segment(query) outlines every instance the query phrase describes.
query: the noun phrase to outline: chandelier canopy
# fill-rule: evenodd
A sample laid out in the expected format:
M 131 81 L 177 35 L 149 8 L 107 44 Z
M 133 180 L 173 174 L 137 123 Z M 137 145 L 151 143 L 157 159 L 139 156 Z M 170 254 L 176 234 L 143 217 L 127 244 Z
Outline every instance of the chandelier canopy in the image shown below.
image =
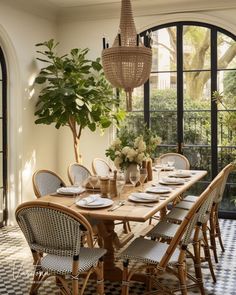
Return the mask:
M 103 41 L 102 62 L 105 76 L 112 85 L 117 88 L 123 88 L 126 93 L 126 103 L 127 111 L 132 111 L 132 93 L 134 88 L 143 85 L 148 79 L 150 74 L 152 63 L 152 51 L 150 47 L 150 41 L 146 48 L 141 41 L 138 34 L 137 34 L 134 22 L 131 4 L 130 0 L 122 0 L 121 9 L 120 26 L 116 37 L 111 48 L 108 48 L 108 43 L 106 47 L 105 37 Z

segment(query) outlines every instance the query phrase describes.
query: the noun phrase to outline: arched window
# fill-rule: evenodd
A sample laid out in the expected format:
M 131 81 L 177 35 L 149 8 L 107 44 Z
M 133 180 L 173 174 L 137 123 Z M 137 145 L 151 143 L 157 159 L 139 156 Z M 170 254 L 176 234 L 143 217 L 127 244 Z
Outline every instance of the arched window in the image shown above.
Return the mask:
M 0 226 L 2 226 L 6 223 L 7 217 L 7 79 L 6 64 L 3 52 L 0 46 Z
M 148 31 L 152 34 L 153 65 L 149 81 L 142 87 L 136 89 L 133 96 L 133 112 L 128 116 L 129 124 L 136 128 L 142 128 L 140 122 L 144 122 L 162 138 L 162 145 L 157 150 L 157 155 L 170 151 L 177 151 L 188 157 L 192 169 L 208 169 L 208 177 L 201 184 L 201 190 L 218 172 L 222 168 L 231 161 L 235 159 L 236 151 L 236 36 L 218 27 L 209 24 L 197 22 L 175 22 L 151 28 L 141 34 L 145 40 Z M 236 213 L 236 208 L 231 200 L 236 194 L 235 175 L 231 175 L 226 191 L 226 195 L 221 209 L 230 217 Z M 218 97 L 223 98 L 223 103 L 216 103 L 214 94 L 218 90 Z

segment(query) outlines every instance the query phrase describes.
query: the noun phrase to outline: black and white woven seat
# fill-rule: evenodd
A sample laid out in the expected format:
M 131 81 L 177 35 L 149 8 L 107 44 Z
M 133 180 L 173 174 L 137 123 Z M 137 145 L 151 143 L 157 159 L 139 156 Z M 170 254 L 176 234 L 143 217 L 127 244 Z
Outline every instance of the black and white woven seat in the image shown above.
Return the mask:
M 68 168 L 68 176 L 69 180 L 72 185 L 76 184 L 83 185 L 88 178 L 90 175 L 91 177 L 91 173 L 86 167 L 82 165 L 77 163 L 72 163 L 74 164 L 70 164 Z
M 194 233 L 194 239 L 198 241 L 200 230 L 196 228 L 201 212 L 207 211 L 208 206 L 210 206 L 209 199 L 212 202 L 213 197 L 208 197 L 214 195 L 221 180 L 220 177 L 214 184 L 209 186 L 199 197 L 190 210 L 186 210 L 186 215 L 181 224 L 173 225 L 176 230 L 172 238 L 168 243 L 163 243 L 159 241 L 150 240 L 143 238 L 137 238 L 119 255 L 123 260 L 123 274 L 122 295 L 129 295 L 129 283 L 132 279 L 133 275 L 143 270 L 147 272 L 147 280 L 152 280 L 157 281 L 159 285 L 158 276 L 174 265 L 177 271 L 172 270 L 179 280 L 181 294 L 187 294 L 187 288 L 186 275 L 193 280 L 194 284 L 187 287 L 198 287 L 201 294 L 206 294 L 203 285 L 201 269 L 200 250 L 199 243 L 194 243 L 195 251 L 195 264 L 194 262 L 196 278 L 194 278 L 189 276 L 186 272 L 186 255 L 188 246 Z M 129 265 L 131 261 L 140 262 L 135 265 L 132 265 L 129 271 Z M 166 286 L 161 289 L 172 294 L 172 290 L 166 291 L 169 288 Z M 156 294 L 160 294 L 159 289 Z M 170 232 L 165 235 L 170 235 Z M 151 294 L 155 293 L 153 290 Z M 148 284 L 149 287 L 152 284 Z
M 74 295 L 83 294 L 90 275 L 94 272 L 97 276 L 97 294 L 104 295 L 103 270 L 103 256 L 107 250 L 100 248 L 93 248 L 92 237 L 92 229 L 88 221 L 80 214 L 67 207 L 57 204 L 40 201 L 34 201 L 21 204 L 16 210 L 16 219 L 27 241 L 32 253 L 35 267 L 35 271 L 32 285 L 29 294 L 36 294 L 41 284 L 50 276 L 54 276 L 58 279 L 56 281 L 61 290 L 62 294 L 72 294 Z M 81 237 L 84 231 L 86 231 L 88 248 L 81 247 Z M 79 293 L 78 279 L 81 274 L 85 275 L 81 289 Z M 67 282 L 69 278 L 72 282 L 72 293 Z
M 66 186 L 65 182 L 62 179 L 62 178 L 52 171 L 48 170 L 37 170 L 33 175 L 32 179 L 34 192 L 37 198 L 54 193 L 56 192 L 58 188 Z

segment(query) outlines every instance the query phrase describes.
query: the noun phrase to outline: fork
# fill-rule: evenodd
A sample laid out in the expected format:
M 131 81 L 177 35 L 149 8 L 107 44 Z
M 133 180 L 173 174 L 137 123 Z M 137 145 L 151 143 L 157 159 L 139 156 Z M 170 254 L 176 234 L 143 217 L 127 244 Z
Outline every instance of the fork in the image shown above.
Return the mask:
M 115 210 L 119 208 L 124 205 L 125 205 L 125 201 L 119 201 L 117 205 L 113 206 L 114 207 L 107 209 L 109 210 L 106 210 L 110 212 Z

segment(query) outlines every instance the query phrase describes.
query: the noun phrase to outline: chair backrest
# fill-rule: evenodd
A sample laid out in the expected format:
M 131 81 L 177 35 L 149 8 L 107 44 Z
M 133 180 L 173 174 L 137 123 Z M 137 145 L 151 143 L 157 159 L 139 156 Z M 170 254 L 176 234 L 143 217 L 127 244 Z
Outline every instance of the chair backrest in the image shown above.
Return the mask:
M 62 179 L 55 173 L 49 170 L 37 170 L 33 175 L 32 179 L 34 192 L 37 198 L 56 192 L 57 189 L 66 185 Z
M 161 155 L 159 158 L 159 160 L 163 162 L 174 161 L 175 163 L 174 165 L 176 169 L 181 169 L 186 170 L 190 169 L 190 164 L 187 158 L 184 156 L 180 154 L 176 153 L 168 153 Z
M 84 183 L 87 178 L 91 175 L 91 173 L 86 167 L 82 165 L 77 163 L 72 163 L 74 164 L 70 164 L 68 168 L 68 176 L 69 180 L 72 185 L 76 183 L 80 183 L 80 184 Z
M 110 166 L 104 159 L 98 158 L 94 158 L 92 162 L 92 169 L 93 173 L 99 176 L 100 176 L 104 177 L 109 175 L 112 171 L 111 167 Z
M 221 173 L 223 173 L 223 181 L 217 197 L 214 201 L 216 203 L 220 203 L 222 200 L 224 193 L 227 180 L 230 173 L 236 168 L 234 164 L 232 163 L 230 163 L 221 170 Z
M 222 182 L 222 178 L 218 177 L 217 177 L 214 182 L 210 183 L 210 184 L 201 194 L 196 200 L 196 201 L 190 209 L 181 223 L 176 232 L 169 245 L 158 266 L 158 268 L 165 268 L 175 250 L 181 242 L 184 248 L 189 241 L 189 239 L 197 223 L 202 210 L 206 210 L 206 208 L 202 209 L 206 204 L 207 200 L 208 200 L 215 197 L 216 192 L 219 188 L 219 186 Z
M 82 230 L 86 230 L 89 238 L 89 244 L 92 248 L 92 230 L 87 220 L 80 214 L 67 207 L 57 204 L 35 200 L 37 201 L 28 202 L 21 204 L 16 210 L 16 219 L 31 249 L 40 252 L 63 256 L 74 256 L 79 255 L 81 242 L 81 236 Z

